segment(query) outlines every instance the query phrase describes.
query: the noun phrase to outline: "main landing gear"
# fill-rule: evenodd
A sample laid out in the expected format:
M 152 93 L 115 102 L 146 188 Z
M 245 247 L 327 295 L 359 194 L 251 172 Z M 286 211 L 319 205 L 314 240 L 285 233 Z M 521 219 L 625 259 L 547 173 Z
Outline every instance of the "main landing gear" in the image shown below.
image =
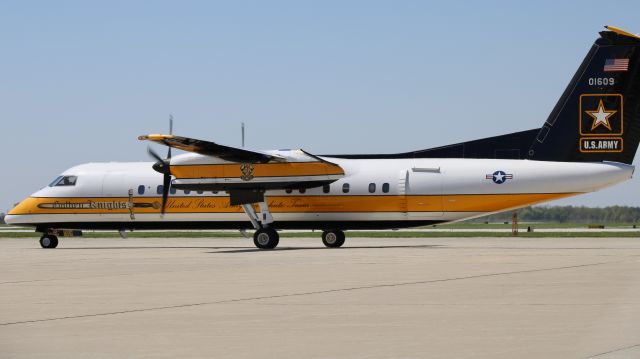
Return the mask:
M 273 222 L 273 218 L 269 211 L 268 205 L 266 201 L 258 202 L 260 209 L 260 215 L 259 217 L 251 203 L 241 204 L 245 212 L 248 216 L 253 226 L 256 230 L 253 237 L 253 240 L 256 247 L 262 249 L 272 249 L 276 248 L 279 242 L 279 235 L 275 229 L 269 227 L 269 224 Z
M 253 240 L 256 247 L 262 249 L 274 249 L 279 243 L 279 234 L 275 229 L 268 227 L 257 229 L 253 236 Z M 340 248 L 345 242 L 345 235 L 343 231 L 339 230 L 328 230 L 322 232 L 322 241 L 325 246 L 329 248 Z
M 273 249 L 278 245 L 279 241 L 279 235 L 276 230 L 272 228 L 267 227 L 265 228 L 260 228 L 255 232 L 253 237 L 254 239 L 254 243 L 257 248 L 264 249 Z
M 267 204 L 266 200 L 257 203 L 260 209 L 260 214 L 256 213 L 253 203 L 246 203 L 241 205 L 248 216 L 253 226 L 256 230 L 253 236 L 253 241 L 255 246 L 260 249 L 275 249 L 279 243 L 279 235 L 276 230 L 269 226 L 274 221 Z M 322 234 L 322 241 L 325 246 L 331 248 L 337 248 L 342 246 L 345 241 L 345 233 L 341 230 L 325 230 Z
M 43 249 L 44 248 L 56 248 L 58 244 L 58 237 L 54 235 L 48 234 L 42 234 L 44 235 L 40 238 L 39 242 Z
M 340 230 L 325 230 L 322 234 L 322 241 L 325 246 L 331 248 L 336 248 L 340 247 L 344 244 L 345 240 L 345 233 Z

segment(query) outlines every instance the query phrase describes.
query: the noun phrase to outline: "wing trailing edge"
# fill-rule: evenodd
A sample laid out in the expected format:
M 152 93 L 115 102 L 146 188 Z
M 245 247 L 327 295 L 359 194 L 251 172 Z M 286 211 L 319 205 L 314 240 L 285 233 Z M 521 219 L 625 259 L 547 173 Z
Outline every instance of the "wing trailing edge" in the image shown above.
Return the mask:
M 222 145 L 213 142 L 185 137 L 172 135 L 156 134 L 150 134 L 137 137 L 142 141 L 147 140 L 185 151 L 210 156 L 217 157 L 230 162 L 255 163 L 266 163 L 272 161 L 281 161 L 281 157 L 253 151 Z

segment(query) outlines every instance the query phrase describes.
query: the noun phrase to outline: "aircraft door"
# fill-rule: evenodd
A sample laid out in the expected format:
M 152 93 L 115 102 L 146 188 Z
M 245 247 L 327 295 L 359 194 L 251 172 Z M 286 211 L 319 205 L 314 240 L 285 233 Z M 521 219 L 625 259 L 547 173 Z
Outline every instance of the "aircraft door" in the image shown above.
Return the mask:
M 398 175 L 397 192 L 399 200 L 399 210 L 405 217 L 407 214 L 407 204 L 406 189 L 409 178 L 409 170 L 401 170 Z
M 435 167 L 413 166 L 407 173 L 406 193 L 407 203 L 407 214 L 409 218 L 418 219 L 416 218 L 424 219 L 437 218 L 442 217 L 444 213 L 443 196 L 443 178 L 440 167 Z
M 118 172 L 111 172 L 104 175 L 102 183 L 102 197 L 124 197 L 128 196 L 128 192 L 124 182 L 125 177 L 124 173 Z
M 113 208 L 118 208 L 124 204 L 127 200 L 116 200 L 115 197 L 127 198 L 128 194 L 125 188 L 123 191 L 124 183 L 124 173 L 118 172 L 105 173 L 102 179 L 101 198 L 94 204 L 101 209 L 99 217 L 120 218 L 119 211 L 114 211 Z

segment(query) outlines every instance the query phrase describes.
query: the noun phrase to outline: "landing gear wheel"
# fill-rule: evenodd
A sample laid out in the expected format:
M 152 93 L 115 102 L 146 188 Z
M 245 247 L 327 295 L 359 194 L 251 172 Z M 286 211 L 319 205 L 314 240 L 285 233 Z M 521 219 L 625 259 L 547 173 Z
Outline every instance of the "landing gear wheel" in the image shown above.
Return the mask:
M 45 234 L 40 238 L 39 242 L 43 249 L 44 248 L 56 248 L 58 244 L 58 239 L 55 235 L 51 235 Z
M 343 231 L 339 230 L 326 230 L 328 231 L 323 231 L 322 236 L 322 241 L 325 246 L 331 248 L 336 248 L 340 247 L 344 244 L 345 240 L 345 235 Z
M 254 234 L 254 243 L 257 248 L 264 249 L 273 249 L 278 245 L 279 241 L 279 235 L 275 229 L 271 228 L 259 228 Z

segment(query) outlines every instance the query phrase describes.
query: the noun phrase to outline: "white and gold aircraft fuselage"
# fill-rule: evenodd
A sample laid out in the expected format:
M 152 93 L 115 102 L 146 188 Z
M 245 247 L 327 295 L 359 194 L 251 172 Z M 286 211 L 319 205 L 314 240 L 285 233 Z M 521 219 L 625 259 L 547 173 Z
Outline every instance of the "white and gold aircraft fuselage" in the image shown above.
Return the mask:
M 305 189 L 266 190 L 265 197 L 276 228 L 307 229 L 378 229 L 400 228 L 455 221 L 594 191 L 630 179 L 635 167 L 618 163 L 586 163 L 477 159 L 331 159 L 345 170 L 345 176 L 328 185 Z M 191 228 L 246 229 L 252 226 L 241 205 L 230 205 L 227 190 L 171 190 L 164 215 L 159 212 L 162 199 L 162 177 L 150 168 L 154 163 L 91 163 L 72 167 L 60 176 L 73 179 L 72 185 L 60 181 L 38 191 L 12 209 L 7 219 L 11 223 L 58 228 L 99 229 L 168 229 Z

